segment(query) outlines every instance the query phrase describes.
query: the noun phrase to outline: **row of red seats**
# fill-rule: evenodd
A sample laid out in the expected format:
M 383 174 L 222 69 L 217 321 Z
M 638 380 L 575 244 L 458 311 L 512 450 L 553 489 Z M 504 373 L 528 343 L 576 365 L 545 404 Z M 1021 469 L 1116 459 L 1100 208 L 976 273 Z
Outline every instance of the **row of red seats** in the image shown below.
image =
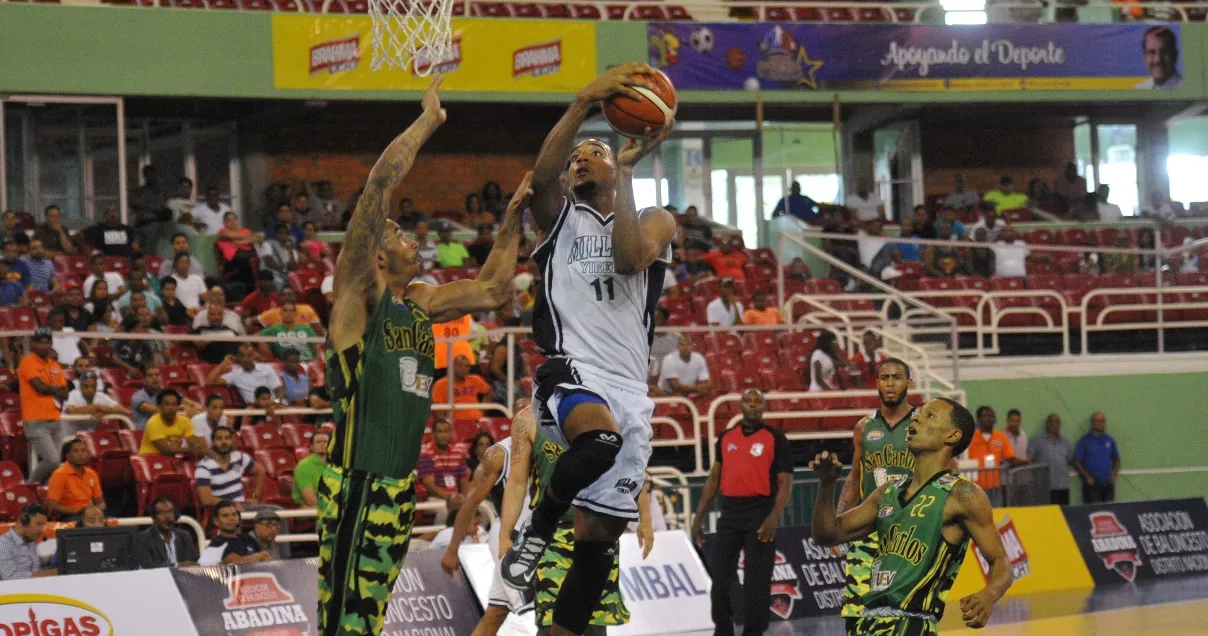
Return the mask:
M 636 7 L 630 13 L 628 5 L 606 5 L 603 15 L 597 5 L 583 4 L 538 4 L 518 2 L 472 2 L 468 13 L 473 17 L 503 17 L 552 18 L 595 20 L 603 19 L 618 20 L 628 19 L 651 20 L 693 20 L 692 16 L 681 6 L 653 6 L 647 5 Z M 233 0 L 163 0 L 163 5 L 178 8 L 296 12 L 300 11 L 321 12 L 324 8 L 325 0 Z M 369 0 L 331 0 L 326 9 L 329 14 L 366 14 L 369 9 Z M 467 15 L 465 3 L 454 3 L 452 15 L 459 17 Z M 137 0 L 138 6 L 156 6 L 158 0 Z M 118 0 L 104 0 L 111 4 L 129 4 Z M 58 0 L 35 0 L 42 2 L 58 3 Z

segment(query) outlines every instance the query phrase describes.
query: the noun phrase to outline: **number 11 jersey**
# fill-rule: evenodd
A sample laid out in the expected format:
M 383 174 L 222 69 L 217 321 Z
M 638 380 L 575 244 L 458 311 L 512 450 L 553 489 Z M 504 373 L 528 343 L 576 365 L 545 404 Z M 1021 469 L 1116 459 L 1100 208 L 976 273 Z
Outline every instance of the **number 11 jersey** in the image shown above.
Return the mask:
M 565 357 L 643 385 L 648 380 L 650 348 L 654 332 L 654 312 L 663 289 L 663 281 L 671 255 L 670 246 L 646 269 L 631 276 L 616 273 L 612 236 L 614 221 L 613 215 L 605 217 L 591 206 L 566 200 L 547 238 L 537 246 L 532 255 L 541 272 L 534 306 L 533 331 L 538 346 L 544 355 Z

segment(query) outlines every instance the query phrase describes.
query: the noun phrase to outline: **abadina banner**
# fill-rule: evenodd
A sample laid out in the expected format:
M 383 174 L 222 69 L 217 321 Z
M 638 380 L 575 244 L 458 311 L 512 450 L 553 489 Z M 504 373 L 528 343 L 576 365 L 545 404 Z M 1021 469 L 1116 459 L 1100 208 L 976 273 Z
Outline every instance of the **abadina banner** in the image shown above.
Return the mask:
M 1202 498 L 1111 503 L 1065 507 L 1063 513 L 1096 585 L 1165 579 L 1208 574 L 1208 506 Z
M 1078 90 L 1177 90 L 1183 87 L 1180 27 L 1176 24 L 1083 24 L 950 26 L 930 25 L 823 25 L 780 22 L 776 23 L 649 23 L 648 28 L 649 63 L 664 71 L 679 90 L 889 90 L 912 91 Z

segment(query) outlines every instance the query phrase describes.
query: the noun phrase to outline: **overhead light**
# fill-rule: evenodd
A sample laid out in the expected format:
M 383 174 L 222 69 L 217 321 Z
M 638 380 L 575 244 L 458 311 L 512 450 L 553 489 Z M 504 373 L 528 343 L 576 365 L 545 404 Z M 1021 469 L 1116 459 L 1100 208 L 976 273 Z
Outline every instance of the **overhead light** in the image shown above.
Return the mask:
M 987 14 L 983 11 L 950 11 L 945 14 L 945 23 L 948 25 L 983 25 L 987 23 Z

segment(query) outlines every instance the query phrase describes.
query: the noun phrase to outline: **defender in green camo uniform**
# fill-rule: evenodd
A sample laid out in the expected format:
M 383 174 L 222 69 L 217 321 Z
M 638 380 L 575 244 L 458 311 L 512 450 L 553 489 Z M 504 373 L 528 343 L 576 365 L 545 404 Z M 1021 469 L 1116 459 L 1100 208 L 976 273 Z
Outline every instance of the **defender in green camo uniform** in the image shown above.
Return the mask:
M 858 477 L 857 496 L 856 504 L 865 500 L 878 486 L 878 478 L 900 482 L 911 477 L 915 460 L 906 447 L 905 438 L 912 410 L 891 427 L 885 420 L 879 408 L 875 413 L 859 422 L 855 430 L 860 439 L 859 469 L 852 472 L 848 479 Z M 853 541 L 849 544 L 846 559 L 846 578 L 843 592 L 844 602 L 841 615 L 850 622 L 861 615 L 864 597 L 868 594 L 870 569 L 878 552 L 878 534 L 874 532 L 866 538 Z
M 558 593 L 570 567 L 573 559 L 575 510 L 572 506 L 559 521 L 553 540 L 539 561 L 534 581 L 536 625 L 545 631 L 553 625 L 553 612 Z M 535 510 L 553 474 L 557 459 L 567 448 L 548 439 L 537 425 L 532 450 L 532 468 L 529 478 L 530 509 Z M 587 634 L 603 634 L 605 627 L 627 624 L 630 619 L 630 613 L 623 600 L 619 586 L 619 549 L 599 606 L 592 615 Z

